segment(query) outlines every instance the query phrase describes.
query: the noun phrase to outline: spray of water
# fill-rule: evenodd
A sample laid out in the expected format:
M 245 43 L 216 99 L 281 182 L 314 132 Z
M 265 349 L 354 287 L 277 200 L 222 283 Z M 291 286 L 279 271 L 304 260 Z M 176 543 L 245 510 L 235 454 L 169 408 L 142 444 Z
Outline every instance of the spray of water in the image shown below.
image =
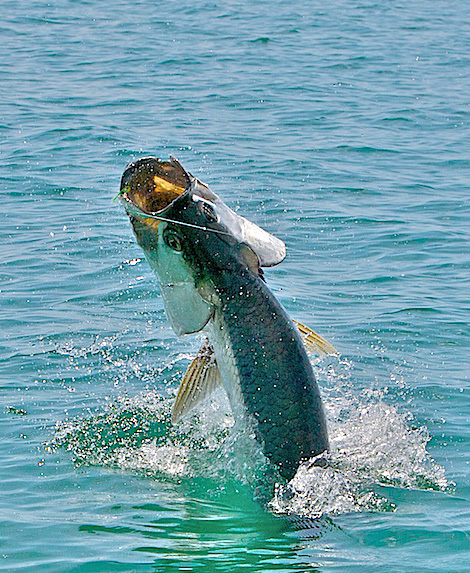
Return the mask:
M 411 426 L 408 413 L 389 403 L 384 391 L 356 390 L 353 377 L 353 365 L 345 359 L 324 359 L 313 364 L 322 387 L 329 424 L 331 451 L 327 456 L 325 468 L 314 465 L 312 460 L 302 463 L 293 479 L 287 484 L 282 482 L 264 457 L 251 431 L 234 423 L 226 397 L 221 391 L 199 407 L 192 416 L 176 425 L 171 424 L 171 408 L 174 397 L 151 391 L 132 397 L 120 397 L 110 403 L 106 409 L 94 415 L 64 420 L 57 425 L 55 437 L 50 447 L 64 447 L 71 452 L 76 464 L 95 464 L 151 474 L 159 479 L 182 480 L 197 477 L 207 478 L 217 485 L 235 481 L 251 484 L 257 492 L 263 477 L 271 494 L 269 504 L 270 509 L 279 514 L 315 517 L 359 511 L 393 511 L 395 505 L 376 492 L 377 486 L 445 490 L 448 486 L 443 468 L 432 460 L 426 448 L 429 438 L 426 428 Z

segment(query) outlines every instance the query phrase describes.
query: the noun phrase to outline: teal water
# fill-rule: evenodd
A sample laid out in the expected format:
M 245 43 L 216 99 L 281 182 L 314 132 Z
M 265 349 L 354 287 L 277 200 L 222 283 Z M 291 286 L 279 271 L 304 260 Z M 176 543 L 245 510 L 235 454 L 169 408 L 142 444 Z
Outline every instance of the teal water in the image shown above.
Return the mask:
M 466 572 L 470 570 L 470 412 L 468 378 L 469 244 L 469 171 L 470 11 L 467 3 L 403 1 L 265 2 L 115 2 L 108 5 L 92 0 L 19 1 L 2 5 L 0 54 L 1 324 L 0 571 L 57 573 L 216 571 Z M 127 162 L 146 154 L 177 157 L 231 206 L 285 240 L 289 254 L 283 264 L 266 272 L 268 283 L 292 316 L 315 328 L 341 351 L 340 357 L 312 358 L 325 401 L 333 449 L 330 469 L 301 467 L 288 491 L 279 489 L 267 508 L 256 499 L 255 483 L 264 468 L 234 429 L 225 398 L 220 395 L 179 428 L 170 427 L 168 414 L 177 384 L 201 340 L 175 338 L 167 323 L 156 283 L 134 240 L 123 209 L 112 200 Z M 297 522 L 282 517 L 287 511 L 305 517 Z

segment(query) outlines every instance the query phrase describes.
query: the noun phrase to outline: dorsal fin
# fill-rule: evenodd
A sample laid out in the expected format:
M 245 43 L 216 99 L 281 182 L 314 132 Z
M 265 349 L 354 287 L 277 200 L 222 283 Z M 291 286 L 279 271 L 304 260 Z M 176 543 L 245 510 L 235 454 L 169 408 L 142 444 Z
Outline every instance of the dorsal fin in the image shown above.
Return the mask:
M 305 346 L 308 351 L 323 354 L 338 354 L 338 350 L 332 345 L 322 337 L 311 329 L 293 318 L 293 322 L 299 331 L 302 336 L 303 341 Z
M 198 353 L 196 357 L 190 364 L 181 382 L 172 411 L 172 423 L 177 422 L 211 394 L 221 383 L 220 375 L 212 347 L 211 347 L 207 340 Z
M 211 395 L 222 382 L 212 346 L 206 340 L 184 375 L 178 390 L 172 412 L 172 422 L 176 423 L 185 416 L 200 403 Z M 327 341 L 308 327 L 296 320 L 292 320 L 302 337 L 305 346 L 308 351 L 323 354 L 338 354 L 337 350 Z

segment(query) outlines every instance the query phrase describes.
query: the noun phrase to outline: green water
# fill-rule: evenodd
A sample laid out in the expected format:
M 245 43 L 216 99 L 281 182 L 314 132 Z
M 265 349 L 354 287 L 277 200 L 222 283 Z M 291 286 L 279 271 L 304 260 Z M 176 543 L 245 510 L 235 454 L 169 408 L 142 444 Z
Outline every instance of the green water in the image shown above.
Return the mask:
M 469 271 L 469 106 L 468 5 L 444 2 L 292 2 L 162 3 L 118 1 L 109 6 L 92 0 L 22 1 L 2 6 L 0 57 L 0 184 L 2 203 L 0 378 L 0 570 L 8 572 L 69 572 L 274 571 L 463 573 L 470 570 L 468 347 Z M 226 397 L 220 393 L 181 426 L 171 427 L 169 414 L 177 384 L 201 343 L 198 337 L 176 339 L 168 326 L 155 280 L 134 240 L 124 210 L 113 200 L 127 162 L 148 154 L 176 155 L 189 170 L 208 183 L 230 206 L 283 239 L 289 248 L 286 261 L 265 273 L 269 285 L 291 315 L 317 330 L 340 350 L 340 357 L 312 358 L 328 416 L 332 450 L 329 468 L 302 466 L 289 487 L 279 487 L 266 498 L 264 461 L 249 439 L 234 428 Z

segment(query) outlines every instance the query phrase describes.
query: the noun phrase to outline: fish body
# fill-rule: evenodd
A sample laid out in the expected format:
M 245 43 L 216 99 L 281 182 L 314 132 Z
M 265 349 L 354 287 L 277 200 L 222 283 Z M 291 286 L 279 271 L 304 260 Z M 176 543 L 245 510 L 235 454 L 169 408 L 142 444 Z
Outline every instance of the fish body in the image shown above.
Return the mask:
M 294 475 L 300 461 L 321 453 L 328 448 L 326 423 L 319 391 L 311 366 L 299 334 L 284 310 L 263 281 L 252 274 L 250 270 L 241 269 L 236 275 L 222 273 L 214 284 L 217 295 L 217 304 L 208 338 L 213 347 L 223 383 L 229 397 L 232 409 L 245 411 L 263 448 L 265 454 L 280 470 L 281 475 L 289 479 Z
M 185 188 L 168 204 L 157 212 L 149 210 L 156 203 L 151 197 L 159 192 L 151 186 L 147 197 L 135 181 L 141 180 L 148 171 L 167 164 L 154 158 L 146 158 L 127 167 L 122 180 L 123 197 L 137 240 L 159 280 L 167 313 L 176 332 L 180 334 L 203 331 L 209 339 L 208 351 L 213 352 L 220 380 L 227 393 L 235 417 L 243 419 L 250 425 L 266 456 L 277 467 L 284 478 L 292 478 L 301 460 L 321 454 L 328 449 L 327 427 L 319 389 L 299 332 L 263 279 L 260 264 L 276 264 L 286 256 L 281 242 L 233 212 L 210 190 L 184 171 L 178 163 L 173 160 L 174 173 L 169 169 L 164 175 L 169 182 Z

